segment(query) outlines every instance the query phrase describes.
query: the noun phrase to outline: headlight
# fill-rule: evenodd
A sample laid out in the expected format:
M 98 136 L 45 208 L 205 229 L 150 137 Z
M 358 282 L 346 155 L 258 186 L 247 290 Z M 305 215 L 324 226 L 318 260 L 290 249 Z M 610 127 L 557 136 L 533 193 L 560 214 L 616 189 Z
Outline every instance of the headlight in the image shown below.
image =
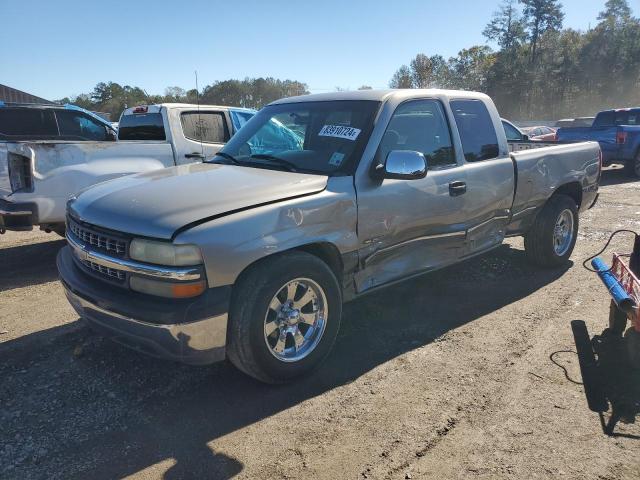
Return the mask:
M 161 265 L 170 266 L 190 266 L 202 264 L 202 256 L 199 248 L 194 245 L 175 245 L 169 242 L 163 242 L 140 239 L 135 239 L 130 243 L 129 256 L 133 259 L 144 262 Z

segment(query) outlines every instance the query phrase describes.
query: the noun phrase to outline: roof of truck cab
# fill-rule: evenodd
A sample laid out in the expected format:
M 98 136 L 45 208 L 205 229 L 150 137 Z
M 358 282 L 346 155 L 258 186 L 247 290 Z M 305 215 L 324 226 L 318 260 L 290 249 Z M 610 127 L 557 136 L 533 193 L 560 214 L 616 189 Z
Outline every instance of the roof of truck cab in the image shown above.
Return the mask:
M 255 112 L 255 110 L 250 109 L 241 107 L 216 105 L 200 104 L 199 108 L 216 109 L 222 109 L 237 110 L 251 112 Z M 169 102 L 165 103 L 155 104 L 155 105 L 164 107 L 169 109 L 174 108 L 190 108 L 197 109 L 198 105 L 197 104 L 179 103 L 172 103 Z
M 347 101 L 351 100 L 372 101 L 383 101 L 393 98 L 403 99 L 408 98 L 433 97 L 464 98 L 489 98 L 484 94 L 476 92 L 457 90 L 431 89 L 386 89 L 384 90 L 369 90 L 343 91 L 315 94 L 284 98 L 273 102 L 269 105 L 291 103 L 325 101 Z
M 255 114 L 256 110 L 241 107 L 212 105 L 200 104 L 202 105 L 183 103 L 159 103 L 155 104 L 145 104 L 127 108 L 122 112 L 121 116 L 126 116 L 150 113 L 158 114 L 163 107 L 168 110 L 177 109 L 190 110 L 197 111 L 198 109 L 203 110 L 223 110 L 245 112 Z

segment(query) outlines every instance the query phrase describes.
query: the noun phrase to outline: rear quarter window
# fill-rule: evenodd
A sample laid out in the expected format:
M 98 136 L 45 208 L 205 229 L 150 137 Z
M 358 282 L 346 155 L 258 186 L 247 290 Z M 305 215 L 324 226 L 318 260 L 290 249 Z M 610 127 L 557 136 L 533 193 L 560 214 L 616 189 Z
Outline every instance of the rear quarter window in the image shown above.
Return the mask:
M 92 118 L 82 112 L 71 110 L 65 110 L 63 111 L 56 111 L 56 116 L 61 135 L 65 137 L 80 140 L 104 141 L 108 140 L 107 127 L 103 124 Z
M 14 137 L 26 138 L 55 137 L 59 135 L 52 109 L 23 108 L 0 108 L 0 138 L 10 139 Z
M 450 103 L 459 132 L 464 152 L 465 159 L 469 162 L 481 161 L 499 157 L 499 147 L 496 132 L 490 115 L 484 103 L 479 100 L 452 100 Z
M 166 136 L 162 114 L 160 113 L 145 113 L 143 114 L 137 114 L 125 115 L 121 117 L 118 130 L 118 136 L 119 140 L 166 140 Z
M 602 112 L 597 115 L 593 125 L 595 127 L 613 126 L 615 119 L 615 112 L 611 111 L 606 112 Z

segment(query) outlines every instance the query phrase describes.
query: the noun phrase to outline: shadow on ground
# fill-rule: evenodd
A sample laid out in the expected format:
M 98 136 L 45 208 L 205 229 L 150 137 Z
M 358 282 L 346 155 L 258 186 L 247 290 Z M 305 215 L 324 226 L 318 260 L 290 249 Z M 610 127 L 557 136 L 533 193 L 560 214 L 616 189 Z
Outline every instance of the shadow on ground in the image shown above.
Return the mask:
M 640 186 L 640 179 L 638 178 L 632 177 L 624 172 L 623 168 L 619 166 L 611 167 L 604 170 L 603 171 L 600 183 L 600 187 L 618 185 L 637 182 Z
M 308 399 L 350 382 L 374 368 L 404 353 L 427 344 L 449 331 L 519 300 L 559 278 L 566 269 L 540 271 L 529 266 L 522 251 L 504 245 L 493 252 L 447 269 L 373 293 L 345 306 L 341 331 L 332 354 L 317 372 L 293 384 L 275 387 L 257 383 L 225 363 L 207 367 L 192 367 L 156 360 L 127 350 L 76 325 L 57 328 L 3 344 L 0 348 L 0 421 L 2 425 L 0 436 L 0 475 L 6 478 L 39 478 L 45 470 L 49 478 L 121 478 L 166 460 L 175 462 L 164 478 L 231 478 L 243 469 L 243 458 L 233 458 L 210 449 L 208 444 L 218 438 L 278 413 Z
M 57 279 L 58 275 L 55 260 L 58 251 L 66 244 L 64 239 L 5 248 L 0 248 L 0 292 L 7 290 L 49 282 Z
M 586 399 L 590 410 L 599 414 L 600 420 L 604 433 L 611 436 L 621 436 L 640 440 L 640 436 L 615 432 L 619 422 L 630 423 L 635 423 L 637 417 L 640 413 L 640 370 L 631 366 L 627 352 L 627 342 L 621 335 L 617 335 L 607 329 L 601 334 L 590 338 L 586 325 L 583 320 L 575 320 L 571 323 L 579 361 Z

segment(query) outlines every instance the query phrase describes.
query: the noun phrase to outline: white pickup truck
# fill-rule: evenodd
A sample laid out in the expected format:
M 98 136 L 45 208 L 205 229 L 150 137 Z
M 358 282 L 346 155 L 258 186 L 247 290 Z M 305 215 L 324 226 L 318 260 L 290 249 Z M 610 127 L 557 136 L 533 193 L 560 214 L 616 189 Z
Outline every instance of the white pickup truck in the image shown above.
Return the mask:
M 200 161 L 211 157 L 222 148 L 235 132 L 256 113 L 252 110 L 232 107 L 167 103 L 129 108 L 123 112 L 119 122 L 118 141 L 54 140 L 0 140 L 0 234 L 7 230 L 30 230 L 38 224 L 42 230 L 64 234 L 65 206 L 68 199 L 86 187 L 117 177 Z

